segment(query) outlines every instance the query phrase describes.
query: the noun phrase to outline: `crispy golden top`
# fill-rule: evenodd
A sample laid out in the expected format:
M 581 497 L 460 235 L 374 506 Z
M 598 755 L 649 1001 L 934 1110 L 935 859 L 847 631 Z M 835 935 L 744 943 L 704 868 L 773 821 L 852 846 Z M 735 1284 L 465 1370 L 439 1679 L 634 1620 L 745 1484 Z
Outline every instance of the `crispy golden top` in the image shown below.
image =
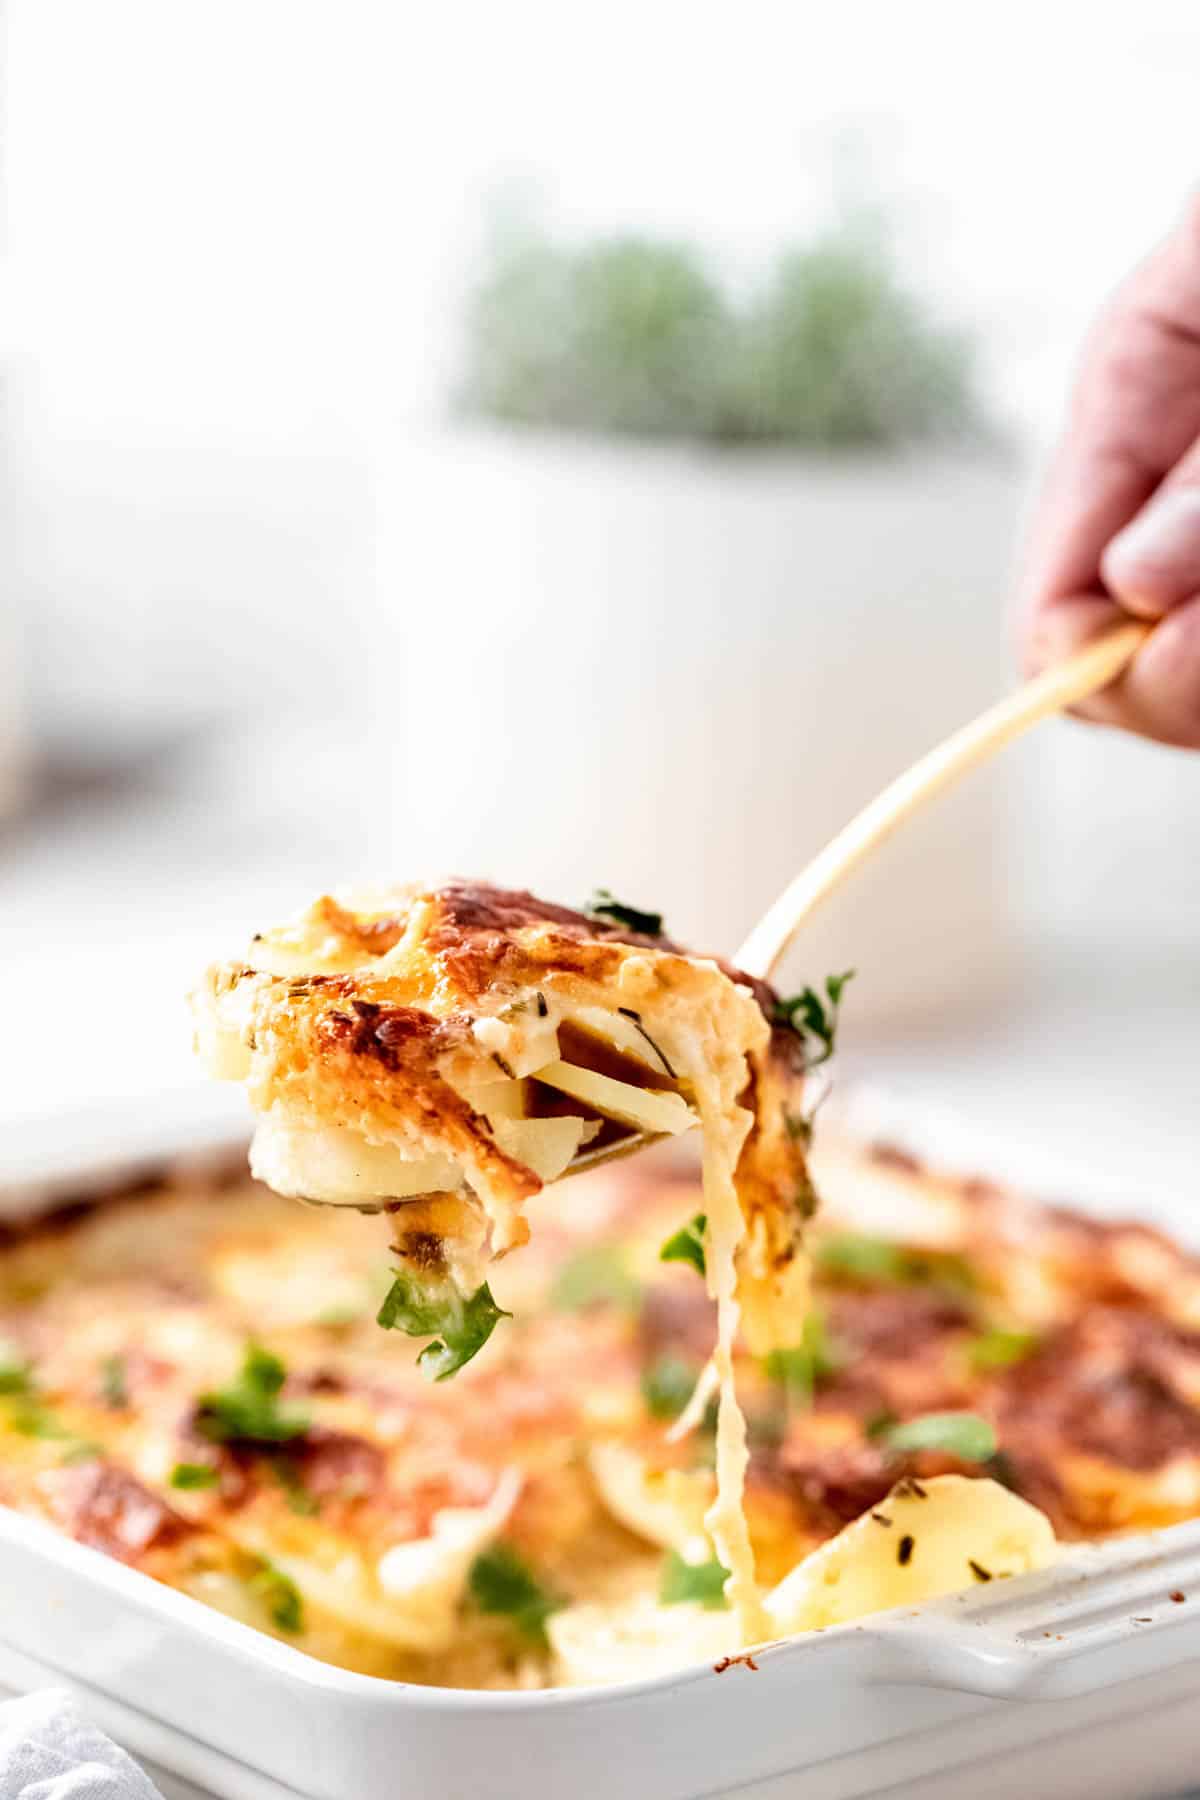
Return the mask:
M 256 964 L 275 953 L 300 956 L 309 966 L 359 968 L 388 955 L 408 937 L 414 958 L 418 948 L 453 994 L 466 1004 L 509 982 L 519 986 L 547 968 L 609 979 L 621 960 L 610 952 L 615 945 L 680 956 L 691 954 L 667 936 L 634 931 L 615 920 L 558 905 L 521 890 L 502 889 L 482 882 L 453 879 L 431 888 L 411 883 L 350 900 L 324 896 L 293 924 L 255 937 L 252 959 Z M 769 986 L 715 958 L 728 977 L 752 989 L 769 1017 L 773 997 Z
M 812 1208 L 801 1123 L 802 1053 L 796 1034 L 777 1019 L 775 996 L 766 985 L 715 961 L 691 956 L 669 940 L 513 891 L 463 881 L 336 899 L 326 895 L 290 924 L 256 936 L 244 961 L 214 966 L 196 999 L 199 1033 L 218 1072 L 245 1079 L 254 1109 L 292 1131 L 334 1128 L 411 1159 L 448 1158 L 465 1188 L 481 1201 L 500 1250 L 525 1242 L 524 1204 L 544 1183 L 488 1109 L 504 1079 L 525 1081 L 520 1114 L 581 1116 L 603 1147 L 612 1128 L 591 1106 L 564 1099 L 538 1081 L 540 1067 L 556 1059 L 651 1090 L 677 1093 L 694 1103 L 697 1071 L 740 1057 L 739 1103 L 754 1121 L 738 1167 L 738 1192 L 750 1235 L 741 1260 L 746 1296 L 768 1295 L 798 1252 L 804 1222 Z M 281 1178 L 264 1161 L 255 1165 L 283 1192 L 312 1194 L 293 1169 Z M 625 1042 L 607 1036 L 607 1023 L 620 1026 Z
M 426 1540 L 444 1509 L 486 1507 L 509 1469 L 521 1473 L 520 1491 L 500 1534 L 545 1589 L 570 1600 L 611 1594 L 630 1578 L 654 1582 L 665 1545 L 619 1511 L 589 1459 L 604 1445 L 628 1451 L 693 1512 L 711 1498 L 712 1431 L 669 1445 L 664 1433 L 712 1347 L 711 1305 L 691 1268 L 658 1262 L 660 1242 L 699 1208 L 691 1169 L 650 1158 L 580 1179 L 576 1206 L 541 1207 L 530 1246 L 497 1272 L 497 1295 L 515 1318 L 454 1382 L 431 1388 L 373 1321 L 389 1273 L 385 1245 L 361 1221 L 303 1210 L 245 1181 L 175 1183 L 8 1236 L 0 1250 L 0 1497 L 90 1545 L 335 1661 L 404 1679 L 490 1685 L 546 1679 L 545 1651 L 463 1589 L 452 1642 L 422 1652 L 348 1625 L 322 1594 L 304 1591 L 300 1620 L 279 1604 L 269 1569 L 369 1571 L 390 1547 Z M 1084 1537 L 1166 1523 L 1200 1512 L 1200 1265 L 1168 1239 L 1139 1225 L 1101 1224 L 980 1185 L 933 1176 L 892 1153 L 830 1152 L 817 1160 L 830 1214 L 816 1228 L 816 1305 L 822 1328 L 809 1402 L 742 1350 L 738 1366 L 753 1448 L 746 1502 L 763 1580 L 778 1579 L 808 1548 L 881 1499 L 900 1476 L 973 1469 L 935 1451 L 897 1457 L 878 1433 L 879 1421 L 969 1409 L 995 1424 L 1003 1479 L 1048 1511 L 1063 1535 Z M 251 1339 L 283 1365 L 278 1404 L 298 1428 L 283 1441 L 211 1438 L 203 1427 L 203 1396 L 235 1386 Z M 174 1486 L 180 1465 L 211 1471 L 211 1486 Z M 874 1221 L 881 1202 L 891 1217 L 888 1235 Z

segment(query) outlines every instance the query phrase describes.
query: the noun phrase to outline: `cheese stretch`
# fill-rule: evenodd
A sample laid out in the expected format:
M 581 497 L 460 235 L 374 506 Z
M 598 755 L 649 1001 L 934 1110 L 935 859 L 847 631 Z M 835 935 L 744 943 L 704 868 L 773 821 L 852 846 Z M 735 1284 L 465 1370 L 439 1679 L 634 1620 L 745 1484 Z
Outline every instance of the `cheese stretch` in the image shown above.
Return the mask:
M 759 1357 L 800 1343 L 809 1287 L 803 1232 L 813 1201 L 805 1160 L 802 1045 L 764 985 L 644 930 L 480 884 L 457 882 L 321 900 L 290 924 L 255 937 L 243 960 L 213 967 L 195 997 L 198 1045 L 214 1074 L 244 1082 L 259 1121 L 250 1160 L 254 1174 L 283 1195 L 385 1214 L 395 1258 L 396 1285 L 380 1320 L 431 1340 L 429 1368 L 442 1380 L 477 1354 L 502 1316 L 487 1287 L 488 1265 L 529 1241 L 528 1202 L 587 1157 L 701 1129 L 704 1213 L 693 1229 L 717 1321 L 711 1366 L 682 1425 L 694 1424 L 708 1389 L 716 1389 L 715 1497 L 702 1518 L 707 1547 L 727 1573 L 724 1592 L 737 1644 L 755 1644 L 778 1631 L 778 1608 L 760 1592 L 744 1500 L 749 1448 L 733 1372 L 737 1341 Z M 495 1506 L 453 1518 L 393 1563 L 391 1576 L 455 1599 L 481 1532 L 498 1531 L 508 1512 Z M 451 1557 L 454 1580 L 427 1573 Z

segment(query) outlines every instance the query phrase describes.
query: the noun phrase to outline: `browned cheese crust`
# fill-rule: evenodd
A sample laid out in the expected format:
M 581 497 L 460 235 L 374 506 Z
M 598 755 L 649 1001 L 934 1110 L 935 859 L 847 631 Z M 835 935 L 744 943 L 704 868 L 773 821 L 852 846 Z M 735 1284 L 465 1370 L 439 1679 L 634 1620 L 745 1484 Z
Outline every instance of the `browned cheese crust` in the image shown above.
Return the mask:
M 664 1548 L 615 1515 L 592 1466 L 596 1451 L 616 1445 L 710 1502 L 713 1482 L 711 1421 L 681 1443 L 666 1441 L 671 1418 L 712 1349 L 713 1309 L 694 1270 L 657 1259 L 662 1238 L 700 1205 L 692 1163 L 656 1155 L 580 1177 L 577 1205 L 535 1199 L 532 1242 L 497 1270 L 497 1296 L 515 1315 L 482 1356 L 451 1383 L 431 1387 L 373 1321 L 389 1259 L 357 1219 L 299 1208 L 244 1179 L 175 1181 L 4 1236 L 0 1244 L 0 1498 L 86 1544 L 337 1663 L 396 1678 L 473 1686 L 537 1685 L 550 1677 L 545 1648 L 462 1590 L 452 1639 L 422 1651 L 350 1627 L 307 1592 L 298 1619 L 273 1604 L 271 1566 L 339 1568 L 427 1538 L 445 1509 L 486 1507 L 514 1469 L 521 1485 L 498 1537 L 558 1599 L 587 1601 L 656 1582 Z M 898 1457 L 875 1431 L 879 1420 L 966 1409 L 993 1422 L 1001 1458 L 986 1468 L 1048 1511 L 1062 1536 L 1092 1538 L 1200 1515 L 1200 1264 L 1166 1237 L 1135 1224 L 1102 1224 L 992 1188 L 931 1173 L 909 1159 L 830 1144 L 816 1159 L 828 1210 L 815 1223 L 815 1302 L 825 1339 L 810 1396 L 786 1392 L 744 1345 L 737 1363 L 752 1449 L 746 1507 L 761 1578 L 770 1583 L 846 1521 L 877 1505 L 900 1477 L 982 1470 L 932 1452 Z M 201 1396 L 235 1379 L 251 1339 L 278 1356 L 286 1373 L 279 1405 L 303 1414 L 303 1427 L 284 1443 L 212 1440 L 201 1427 Z M 210 1486 L 177 1488 L 178 1466 L 210 1470 Z
M 512 1066 L 477 1027 L 518 1022 L 533 1028 L 547 1007 L 562 1021 L 564 1053 L 618 1079 L 687 1095 L 687 1085 L 652 1055 L 649 1068 L 591 1040 L 582 1051 L 571 1011 L 585 1005 L 642 1022 L 633 994 L 640 988 L 682 1021 L 709 1006 L 715 982 L 751 995 L 769 1029 L 749 1056 L 742 1104 L 754 1119 L 737 1168 L 737 1187 L 749 1234 L 741 1272 L 746 1292 L 769 1283 L 796 1258 L 815 1199 L 807 1174 L 802 1117 L 802 1052 L 797 1034 L 776 1019 L 776 997 L 767 985 L 712 959 L 697 961 L 667 937 L 653 937 L 517 892 L 464 881 L 391 890 L 369 911 L 325 896 L 291 926 L 256 937 L 247 960 L 212 967 L 198 1001 L 214 1017 L 236 1016 L 246 1052 L 249 1094 L 258 1113 L 341 1127 L 410 1147 L 414 1156 L 440 1150 L 460 1164 L 473 1188 L 510 1212 L 511 1230 L 499 1250 L 527 1241 L 524 1205 L 544 1184 L 536 1172 L 500 1145 L 492 1123 L 467 1095 L 482 1076 L 500 1080 Z M 580 1107 L 541 1092 L 536 1103 L 544 1111 L 580 1112 Z

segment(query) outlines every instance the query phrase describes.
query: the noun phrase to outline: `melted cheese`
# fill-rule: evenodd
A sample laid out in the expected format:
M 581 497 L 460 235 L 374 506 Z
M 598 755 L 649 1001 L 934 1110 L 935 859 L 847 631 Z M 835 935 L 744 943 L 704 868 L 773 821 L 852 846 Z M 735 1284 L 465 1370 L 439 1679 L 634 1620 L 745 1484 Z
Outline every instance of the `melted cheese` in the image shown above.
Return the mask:
M 749 1460 L 745 1423 L 734 1383 L 733 1348 L 739 1325 L 737 1254 L 745 1238 L 745 1224 L 734 1175 L 754 1117 L 738 1102 L 747 1085 L 750 1054 L 764 1048 L 769 1029 L 752 994 L 732 983 L 713 984 L 700 1003 L 676 1008 L 659 991 L 653 966 L 632 958 L 621 971 L 622 986 L 632 989 L 655 1042 L 664 1046 L 674 1068 L 693 1093 L 702 1128 L 707 1286 L 718 1308 L 718 1328 L 711 1375 L 702 1376 L 701 1387 L 718 1392 L 716 1460 L 717 1495 L 702 1522 L 715 1552 L 729 1573 L 725 1591 L 742 1643 L 761 1641 L 771 1630 L 759 1593 L 744 1506 L 745 1475 Z M 641 1093 L 641 1101 L 670 1099 L 682 1106 L 679 1096 Z
M 703 1188 L 707 1221 L 706 1256 L 708 1290 L 718 1304 L 717 1341 L 713 1356 L 719 1395 L 716 1452 L 717 1498 L 704 1520 L 721 1563 L 730 1571 L 725 1594 L 735 1613 L 744 1642 L 755 1642 L 770 1634 L 755 1580 L 753 1555 L 743 1501 L 745 1475 L 749 1460 L 744 1417 L 735 1392 L 733 1352 L 739 1317 L 736 1258 L 745 1227 L 733 1177 L 752 1119 L 735 1101 L 741 1085 L 728 1066 L 710 1074 L 695 1073 L 697 1097 L 704 1126 Z

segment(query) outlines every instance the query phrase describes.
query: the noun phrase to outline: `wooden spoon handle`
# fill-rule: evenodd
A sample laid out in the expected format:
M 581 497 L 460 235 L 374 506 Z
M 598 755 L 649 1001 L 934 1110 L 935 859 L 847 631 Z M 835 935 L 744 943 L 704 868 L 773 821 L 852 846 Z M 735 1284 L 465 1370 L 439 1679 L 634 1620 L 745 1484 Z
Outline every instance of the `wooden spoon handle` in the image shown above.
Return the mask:
M 768 979 L 798 930 L 817 906 L 880 844 L 917 809 L 1043 718 L 1055 714 L 1108 685 L 1127 665 L 1153 626 L 1131 621 L 1118 626 L 1060 664 L 1042 673 L 936 746 L 890 784 L 834 837 L 757 922 L 733 960 L 748 973 Z

